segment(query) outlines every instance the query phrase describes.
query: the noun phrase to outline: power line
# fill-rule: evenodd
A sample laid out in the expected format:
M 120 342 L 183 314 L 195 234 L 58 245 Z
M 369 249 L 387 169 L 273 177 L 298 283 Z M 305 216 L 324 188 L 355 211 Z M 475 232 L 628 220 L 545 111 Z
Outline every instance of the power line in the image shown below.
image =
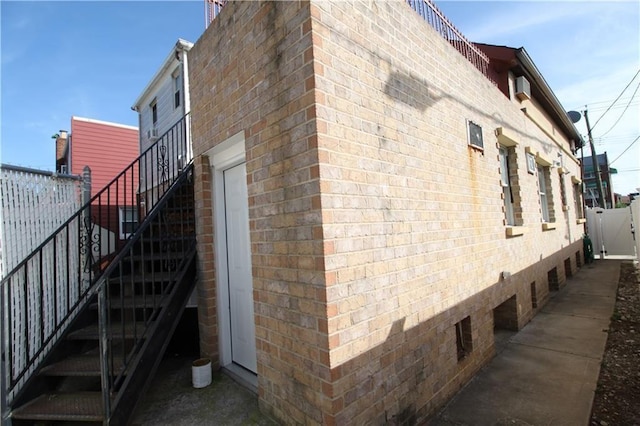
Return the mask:
M 594 140 L 595 143 L 600 145 L 605 144 L 609 145 L 620 144 L 628 144 L 628 141 L 633 139 L 637 134 L 637 132 L 628 133 L 622 134 L 603 137 L 595 137 Z
M 611 99 L 607 99 L 609 100 L 596 101 L 590 102 L 589 105 L 590 106 L 593 108 L 595 104 L 610 104 L 613 100 Z M 605 108 L 605 106 L 597 106 L 594 108 Z
M 587 106 L 591 112 L 596 112 L 607 109 L 604 106 L 600 107 L 593 107 L 592 104 L 588 104 Z M 610 110 L 614 110 L 618 109 L 623 108 L 623 107 L 622 103 L 621 105 L 617 105 L 611 108 L 610 109 Z M 635 106 L 640 105 L 640 102 L 637 101 L 629 103 L 629 106 Z M 620 99 L 621 102 L 627 101 L 626 97 L 625 99 Z
M 639 69 L 631 80 L 618 96 L 602 115 L 599 118 L 596 122 L 591 128 L 591 131 L 595 130 L 594 129 L 600 121 L 620 98 L 635 79 L 640 73 L 640 69 Z
M 610 165 L 612 164 L 618 159 L 636 143 L 640 138 L 640 136 L 639 136 L 633 141 L 632 141 L 630 145 L 617 157 L 612 161 L 608 164 Z
M 626 112 L 633 99 L 640 88 L 640 82 L 636 87 L 636 88 L 625 108 L 616 121 L 607 131 L 600 135 L 600 137 L 602 137 L 611 131 L 620 121 Z

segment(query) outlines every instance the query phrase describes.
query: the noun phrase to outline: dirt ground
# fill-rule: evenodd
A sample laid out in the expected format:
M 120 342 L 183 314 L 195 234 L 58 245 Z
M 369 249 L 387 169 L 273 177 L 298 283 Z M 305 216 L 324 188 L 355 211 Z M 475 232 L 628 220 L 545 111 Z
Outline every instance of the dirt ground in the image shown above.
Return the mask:
M 640 425 L 640 270 L 631 262 L 621 263 L 620 278 L 615 307 L 608 332 L 608 339 L 602 363 L 593 405 L 590 426 Z

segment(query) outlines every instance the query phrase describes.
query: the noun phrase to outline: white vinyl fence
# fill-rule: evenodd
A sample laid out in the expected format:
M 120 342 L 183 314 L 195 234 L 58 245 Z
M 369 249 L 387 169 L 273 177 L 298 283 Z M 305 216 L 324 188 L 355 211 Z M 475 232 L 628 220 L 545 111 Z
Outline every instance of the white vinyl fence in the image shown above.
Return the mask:
M 0 168 L 0 198 L 2 204 L 0 234 L 0 278 L 5 276 L 22 261 L 61 225 L 67 220 L 82 206 L 82 178 L 72 176 L 58 176 L 53 173 L 2 164 Z
M 637 223 L 637 214 L 634 219 L 633 211 L 633 207 L 628 207 L 612 209 L 603 209 L 598 207 L 589 209 L 588 208 L 586 213 L 588 234 L 593 244 L 594 255 L 599 255 L 600 259 L 608 258 L 631 259 L 635 259 L 637 255 L 636 251 L 635 230 L 634 228 Z M 634 206 L 637 212 L 637 203 Z
M 636 247 L 636 259 L 640 261 L 640 199 L 637 198 L 631 202 L 630 208 L 632 213 L 633 235 Z
M 90 171 L 86 171 L 84 178 L 71 176 L 59 176 L 52 173 L 12 166 L 2 165 L 0 169 L 0 197 L 1 201 L 0 240 L 0 278 L 2 282 L 2 316 L 3 352 L 12 359 L 3 359 L 3 387 L 9 384 L 15 389 L 15 383 L 23 384 L 29 377 L 28 360 L 47 356 L 43 348 L 54 345 L 58 337 L 55 330 L 67 315 L 68 307 L 74 305 L 80 297 L 82 288 L 69 282 L 68 272 L 79 270 L 82 257 L 79 242 L 82 229 L 79 215 L 66 227 L 67 231 L 53 238 L 49 238 L 79 210 L 90 193 Z M 31 255 L 38 249 L 37 255 Z

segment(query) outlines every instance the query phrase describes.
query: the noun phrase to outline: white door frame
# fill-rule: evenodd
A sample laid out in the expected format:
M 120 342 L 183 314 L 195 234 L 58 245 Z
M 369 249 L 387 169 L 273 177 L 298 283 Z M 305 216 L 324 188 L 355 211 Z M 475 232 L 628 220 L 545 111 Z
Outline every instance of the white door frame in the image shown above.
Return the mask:
M 218 322 L 220 357 L 220 363 L 222 367 L 232 364 L 230 314 L 228 308 L 229 295 L 227 262 L 222 260 L 227 258 L 226 234 L 226 225 L 224 212 L 225 204 L 223 171 L 246 161 L 244 132 L 242 131 L 232 136 L 220 144 L 207 151 L 204 155 L 208 156 L 211 169 L 212 185 L 212 194 L 214 229 L 214 238 L 216 277 Z

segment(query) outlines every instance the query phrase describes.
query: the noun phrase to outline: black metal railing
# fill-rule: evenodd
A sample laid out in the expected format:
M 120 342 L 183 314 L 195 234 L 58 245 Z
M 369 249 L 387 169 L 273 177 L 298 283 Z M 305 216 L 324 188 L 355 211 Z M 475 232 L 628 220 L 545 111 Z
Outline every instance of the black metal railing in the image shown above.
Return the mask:
M 489 72 L 489 59 L 482 51 L 465 37 L 444 15 L 436 6 L 432 0 L 406 0 L 410 7 L 420 15 L 433 28 L 472 64 L 488 79 L 493 82 Z
M 489 59 L 483 52 L 463 35 L 436 6 L 432 0 L 405 0 L 410 6 L 415 11 L 434 29 L 457 50 L 487 78 L 495 84 L 489 73 Z M 207 27 L 219 14 L 224 7 L 228 2 L 228 0 L 206 0 L 206 23 Z
M 137 231 L 107 268 L 97 284 L 99 317 L 102 389 L 105 418 L 111 419 L 130 381 L 134 379 L 134 371 L 141 362 L 140 358 L 152 343 L 150 338 L 159 327 L 165 332 L 169 332 L 161 323 L 162 316 L 170 312 L 176 318 L 175 309 L 180 309 L 193 288 L 194 276 L 189 276 L 186 283 L 182 282 L 195 257 L 196 245 L 192 177 L 193 166 L 191 162 L 148 216 Z M 169 308 L 177 291 L 182 293 L 182 301 Z
M 207 28 L 212 21 L 216 18 L 226 4 L 227 4 L 228 0 L 206 0 L 206 26 Z
M 0 281 L 2 304 L 0 333 L 2 337 L 2 354 L 0 377 L 2 388 L 2 406 L 4 410 L 40 365 L 45 357 L 63 334 L 65 330 L 96 290 L 95 284 L 109 266 L 118 251 L 137 230 L 140 221 L 154 211 L 156 205 L 191 160 L 189 136 L 189 115 L 186 115 L 129 165 L 104 188 L 96 194 L 26 258 Z

